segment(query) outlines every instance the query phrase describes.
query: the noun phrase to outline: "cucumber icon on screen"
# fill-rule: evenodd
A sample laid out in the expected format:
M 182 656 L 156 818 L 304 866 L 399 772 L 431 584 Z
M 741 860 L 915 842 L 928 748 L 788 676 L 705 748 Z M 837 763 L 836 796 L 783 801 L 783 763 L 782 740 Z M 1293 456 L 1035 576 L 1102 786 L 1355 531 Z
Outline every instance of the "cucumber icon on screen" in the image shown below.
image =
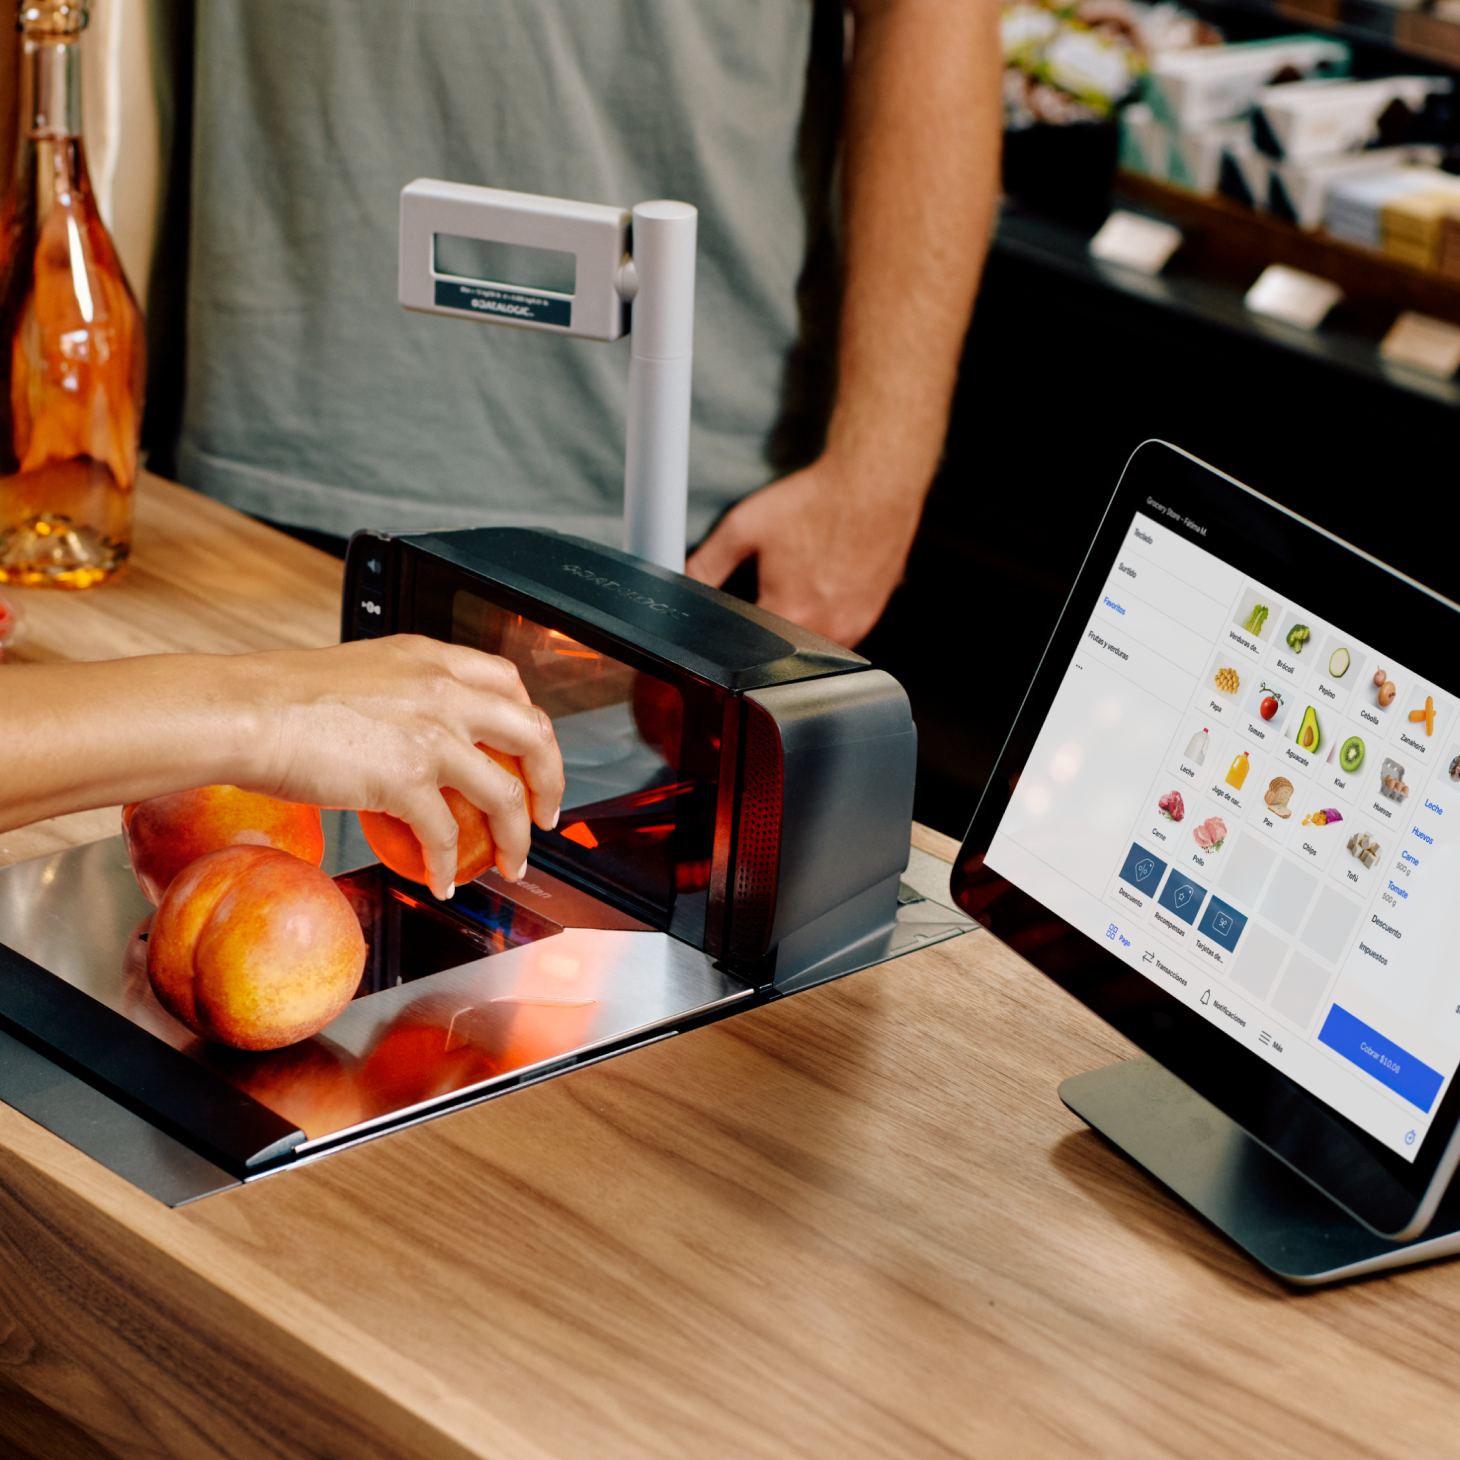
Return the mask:
M 1347 648 L 1339 648 L 1334 651 L 1330 658 L 1328 669 L 1330 677 L 1337 679 L 1341 678 L 1347 671 L 1350 666 L 1350 654 Z

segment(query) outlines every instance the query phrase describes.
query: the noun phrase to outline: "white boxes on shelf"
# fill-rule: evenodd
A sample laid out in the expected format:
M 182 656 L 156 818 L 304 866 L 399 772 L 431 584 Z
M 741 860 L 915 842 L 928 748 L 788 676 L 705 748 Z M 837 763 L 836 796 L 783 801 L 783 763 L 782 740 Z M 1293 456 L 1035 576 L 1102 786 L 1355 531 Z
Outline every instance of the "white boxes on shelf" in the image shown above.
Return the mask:
M 1270 40 L 1171 52 L 1154 57 L 1149 76 L 1148 99 L 1159 117 L 1177 130 L 1189 130 L 1238 118 L 1251 107 L 1259 91 L 1281 73 L 1291 70 L 1305 77 L 1314 75 L 1339 76 L 1347 74 L 1350 50 L 1344 43 L 1320 36 L 1301 35 Z
M 1253 135 L 1262 149 L 1279 161 L 1299 162 L 1362 149 L 1378 138 L 1380 117 L 1397 101 L 1413 112 L 1421 112 L 1429 95 L 1448 92 L 1452 87 L 1449 78 L 1400 76 L 1364 81 L 1311 81 L 1264 87 L 1257 95 Z

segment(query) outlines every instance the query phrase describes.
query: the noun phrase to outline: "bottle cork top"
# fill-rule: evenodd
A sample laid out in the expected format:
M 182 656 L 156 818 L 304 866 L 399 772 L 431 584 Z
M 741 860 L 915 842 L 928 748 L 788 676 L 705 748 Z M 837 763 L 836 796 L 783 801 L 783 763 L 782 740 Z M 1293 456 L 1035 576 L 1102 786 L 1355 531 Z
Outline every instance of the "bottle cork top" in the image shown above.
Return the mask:
M 89 13 L 83 0 L 20 0 L 17 18 L 17 29 L 30 35 L 55 36 L 78 35 L 89 22 Z

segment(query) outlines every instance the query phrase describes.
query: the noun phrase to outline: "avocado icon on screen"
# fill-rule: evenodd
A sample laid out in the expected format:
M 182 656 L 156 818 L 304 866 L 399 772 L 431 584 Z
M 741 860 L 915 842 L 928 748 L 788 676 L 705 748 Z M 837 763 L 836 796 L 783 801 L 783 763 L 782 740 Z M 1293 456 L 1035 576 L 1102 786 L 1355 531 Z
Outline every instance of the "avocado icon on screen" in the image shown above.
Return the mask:
M 1363 761 L 1365 753 L 1365 743 L 1360 736 L 1351 736 L 1345 741 L 1340 749 L 1338 759 L 1342 770 L 1346 773 L 1352 773 L 1357 770 Z
M 1315 708 L 1311 705 L 1306 708 L 1294 738 L 1298 747 L 1310 754 L 1317 754 L 1321 741 L 1321 737 Z

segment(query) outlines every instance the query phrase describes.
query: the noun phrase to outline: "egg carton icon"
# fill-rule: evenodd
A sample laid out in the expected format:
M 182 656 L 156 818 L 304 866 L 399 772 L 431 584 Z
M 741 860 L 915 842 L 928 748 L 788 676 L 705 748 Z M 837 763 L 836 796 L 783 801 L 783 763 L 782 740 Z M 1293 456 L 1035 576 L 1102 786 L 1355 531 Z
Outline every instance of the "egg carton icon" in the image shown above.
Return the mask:
M 1408 795 L 1404 767 L 1391 758 L 1387 757 L 1382 761 L 1381 772 L 1380 793 L 1393 801 L 1402 803 Z

